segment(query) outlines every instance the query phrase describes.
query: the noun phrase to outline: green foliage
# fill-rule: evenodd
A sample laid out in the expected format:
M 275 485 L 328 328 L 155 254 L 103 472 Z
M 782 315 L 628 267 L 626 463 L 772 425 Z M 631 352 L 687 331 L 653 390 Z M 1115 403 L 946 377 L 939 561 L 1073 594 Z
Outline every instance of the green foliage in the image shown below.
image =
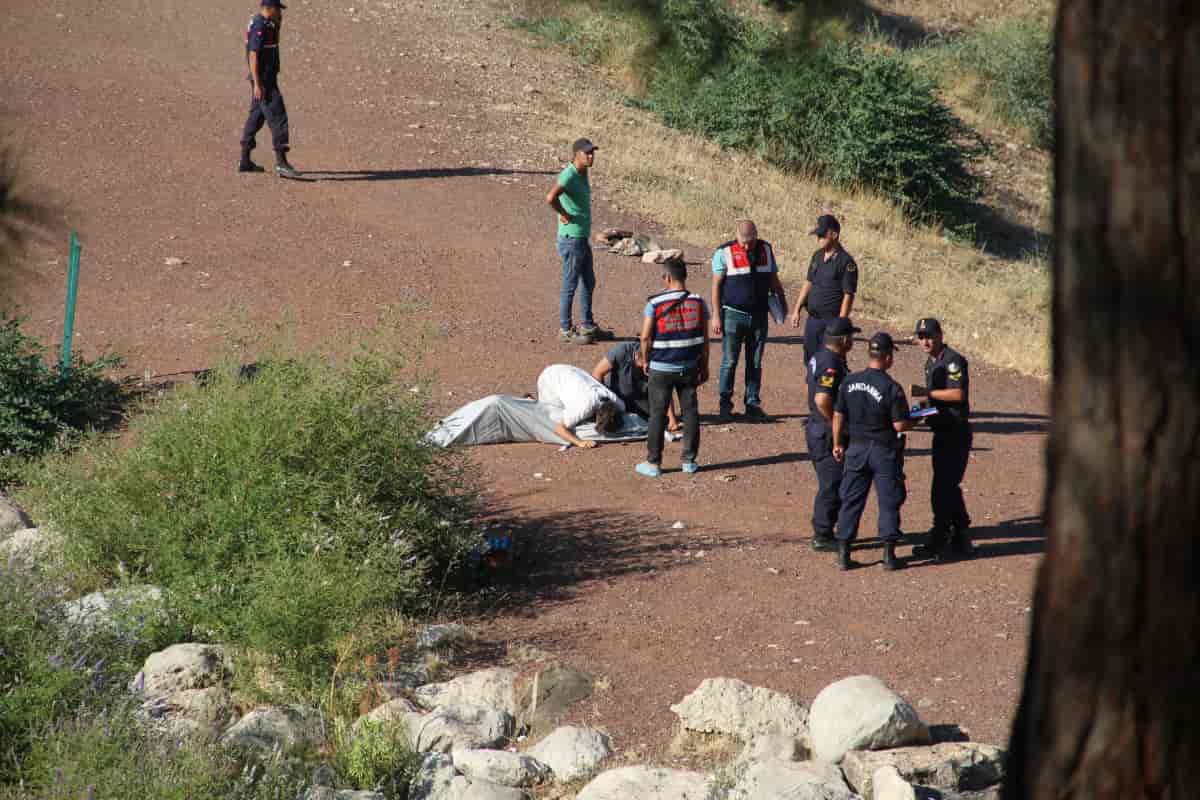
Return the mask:
M 121 359 L 110 355 L 90 362 L 75 354 L 70 368 L 64 371 L 58 361 L 48 362 L 43 345 L 22 331 L 22 319 L 9 317 L 0 312 L 0 458 L 9 462 L 38 455 L 62 440 L 71 440 L 90 427 L 109 421 L 120 409 L 121 387 L 105 376 L 106 371 L 121 365 Z M 6 470 L 0 464 L 0 483 L 4 480 Z
M 0 142 L 0 286 L 4 285 L 9 277 L 7 270 L 22 252 L 31 234 L 49 232 L 53 225 L 49 209 L 31 198 L 30 193 L 22 187 L 20 179 L 21 172 L 16 153 L 11 144 Z
M 307 780 L 296 765 L 273 759 L 246 765 L 233 753 L 217 747 L 200 747 L 142 730 L 129 704 L 118 704 L 101 711 L 88 711 L 44 729 L 24 767 L 23 786 L 0 787 L 0 798 L 7 800 L 79 800 L 83 798 L 152 798 L 159 800 L 197 800 L 204 797 L 225 800 L 292 800 L 299 797 Z
M 975 75 L 983 85 L 971 96 L 978 98 L 980 106 L 992 111 L 1009 124 L 1026 129 L 1033 144 L 1046 148 L 1053 146 L 1053 36 L 1049 24 L 1039 19 L 1009 19 L 994 27 L 969 33 L 936 46 L 934 59 L 944 73 Z
M 203 638 L 245 645 L 278 658 L 278 669 L 312 680 L 329 673 L 339 641 L 364 620 L 391 608 L 419 612 L 435 601 L 437 589 L 476 538 L 467 522 L 475 503 L 459 457 L 423 442 L 431 422 L 421 402 L 392 383 L 394 363 L 364 350 L 340 368 L 315 358 L 268 361 L 248 380 L 231 367 L 217 371 L 208 387 L 181 390 L 135 422 L 131 447 L 96 441 L 75 455 L 50 458 L 30 474 L 25 499 L 36 515 L 69 532 L 66 557 L 80 573 L 107 584 L 122 570 L 165 589 L 181 614 Z
M 414 748 L 402 725 L 364 720 L 354 730 L 341 719 L 335 724 L 335 738 L 338 744 L 335 765 L 339 772 L 358 787 L 380 791 L 391 800 L 404 798 L 411 780 L 419 768 L 422 757 Z

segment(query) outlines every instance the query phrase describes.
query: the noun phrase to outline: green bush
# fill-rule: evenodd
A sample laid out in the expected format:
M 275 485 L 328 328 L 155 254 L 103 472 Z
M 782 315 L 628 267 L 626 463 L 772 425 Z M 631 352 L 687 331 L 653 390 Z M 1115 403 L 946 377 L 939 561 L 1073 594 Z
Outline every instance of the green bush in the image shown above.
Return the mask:
M 397 724 L 363 720 L 355 732 L 346 721 L 338 720 L 335 726 L 335 735 L 338 745 L 335 762 L 338 772 L 360 788 L 381 791 L 389 798 L 404 798 L 411 780 L 420 766 L 422 755 L 415 750 L 404 728 Z
M 174 605 L 201 638 L 249 646 L 279 659 L 279 668 L 311 679 L 329 670 L 338 639 L 384 609 L 427 610 L 442 582 L 477 538 L 467 522 L 475 506 L 460 456 L 424 444 L 430 421 L 420 400 L 392 384 L 393 364 L 365 350 L 341 368 L 315 358 L 268 361 L 248 380 L 232 368 L 218 370 L 206 388 L 183 389 L 133 422 L 131 446 L 97 442 L 73 455 L 50 458 L 29 474 L 25 499 L 35 514 L 69 533 L 65 555 L 78 572 L 106 585 L 121 571 L 166 589 Z
M 1053 36 L 1050 26 L 1041 20 L 1025 18 L 1009 20 L 989 29 L 972 32 L 939 45 L 935 49 L 943 71 L 953 70 L 956 75 L 974 75 L 982 82 L 981 91 L 972 94 L 979 99 L 979 106 L 991 110 L 1007 123 L 1027 130 L 1033 143 L 1046 148 L 1053 146 Z
M 90 362 L 76 354 L 69 369 L 63 370 L 58 362 L 48 362 L 42 344 L 22 331 L 23 320 L 0 314 L 0 457 L 9 462 L 38 455 L 60 441 L 73 438 L 90 427 L 110 420 L 120 410 L 121 386 L 106 377 L 105 372 L 121 365 L 121 359 L 110 355 Z M 5 471 L 0 464 L 0 482 L 4 481 Z

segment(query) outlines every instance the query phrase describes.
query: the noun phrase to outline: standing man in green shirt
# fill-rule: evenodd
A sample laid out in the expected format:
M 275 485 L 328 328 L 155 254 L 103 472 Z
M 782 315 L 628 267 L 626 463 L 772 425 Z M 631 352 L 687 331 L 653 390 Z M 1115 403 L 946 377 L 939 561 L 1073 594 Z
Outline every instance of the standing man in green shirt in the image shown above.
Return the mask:
M 593 264 L 593 256 L 589 239 L 591 232 L 591 199 L 589 172 L 594 163 L 596 147 L 589 139 L 581 138 L 573 142 L 572 161 L 560 173 L 555 185 L 545 199 L 558 215 L 557 250 L 563 265 L 563 277 L 560 295 L 560 336 L 562 341 L 579 344 L 589 344 L 596 339 L 613 339 L 612 332 L 601 329 L 594 321 L 592 309 L 592 295 L 596 282 Z M 571 325 L 572 304 L 578 286 L 582 324 L 578 329 Z

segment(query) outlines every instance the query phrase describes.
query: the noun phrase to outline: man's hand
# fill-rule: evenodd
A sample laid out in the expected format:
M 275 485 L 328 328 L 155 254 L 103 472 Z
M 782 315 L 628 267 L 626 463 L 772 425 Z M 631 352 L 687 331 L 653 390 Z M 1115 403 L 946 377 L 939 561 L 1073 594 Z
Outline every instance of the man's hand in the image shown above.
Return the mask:
M 917 398 L 928 397 L 928 392 L 925 386 L 917 384 L 911 384 L 909 394 L 913 399 Z
M 598 443 L 593 440 L 579 440 L 576 444 L 576 446 L 585 449 L 592 449 L 596 447 Z
M 792 327 L 797 328 L 801 327 L 801 312 L 802 306 L 797 306 L 793 311 L 791 315 L 790 320 Z
M 711 327 L 713 336 L 718 337 L 723 337 L 723 328 L 720 317 L 713 317 Z
M 259 83 L 255 83 L 253 87 L 253 95 L 255 100 L 262 102 L 264 94 L 262 85 Z
M 836 462 L 841 463 L 844 461 L 845 449 L 842 445 L 836 445 L 832 447 L 832 454 Z
M 567 225 L 571 224 L 572 218 L 569 214 L 563 213 L 559 213 L 559 219 L 562 224 Z

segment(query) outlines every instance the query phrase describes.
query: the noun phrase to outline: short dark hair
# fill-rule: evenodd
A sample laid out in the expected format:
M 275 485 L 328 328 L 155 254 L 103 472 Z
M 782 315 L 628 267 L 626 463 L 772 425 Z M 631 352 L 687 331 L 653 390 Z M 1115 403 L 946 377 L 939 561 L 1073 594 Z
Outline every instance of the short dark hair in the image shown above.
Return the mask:
M 595 426 L 598 433 L 615 433 L 621 428 L 622 422 L 622 413 L 617 405 L 611 401 L 606 400 L 601 403 L 595 414 Z
M 674 280 L 680 282 L 686 282 L 688 275 L 688 271 L 685 263 L 680 260 L 672 260 L 664 264 L 664 272 Z

